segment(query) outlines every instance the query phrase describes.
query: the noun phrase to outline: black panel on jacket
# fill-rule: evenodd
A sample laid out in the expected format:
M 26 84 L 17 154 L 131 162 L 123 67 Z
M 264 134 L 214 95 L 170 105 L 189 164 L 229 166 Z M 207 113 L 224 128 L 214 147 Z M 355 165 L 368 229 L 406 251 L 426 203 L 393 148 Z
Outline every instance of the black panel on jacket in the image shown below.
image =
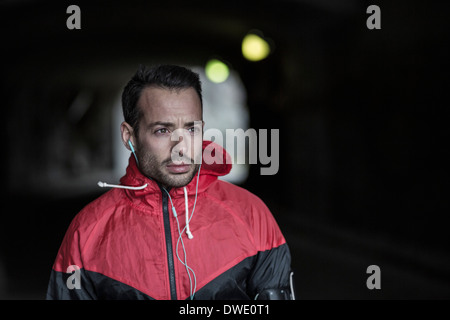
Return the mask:
M 70 273 L 59 272 L 52 270 L 49 283 L 46 300 L 52 300 L 56 299 L 65 300 L 145 300 L 153 300 L 155 299 L 130 286 L 99 273 L 80 269 L 80 276 L 81 284 L 80 289 L 68 289 L 66 282 L 71 275 Z
M 217 277 L 198 290 L 194 295 L 194 300 L 252 300 L 265 290 L 270 289 L 278 289 L 289 290 L 290 255 L 287 243 L 278 247 L 260 252 L 253 256 L 246 258 Z M 153 300 L 155 299 L 128 285 L 99 273 L 80 269 L 81 289 L 68 289 L 66 282 L 71 274 L 52 270 L 46 299 L 61 299 L 136 300 Z M 264 300 L 264 295 L 259 298 Z

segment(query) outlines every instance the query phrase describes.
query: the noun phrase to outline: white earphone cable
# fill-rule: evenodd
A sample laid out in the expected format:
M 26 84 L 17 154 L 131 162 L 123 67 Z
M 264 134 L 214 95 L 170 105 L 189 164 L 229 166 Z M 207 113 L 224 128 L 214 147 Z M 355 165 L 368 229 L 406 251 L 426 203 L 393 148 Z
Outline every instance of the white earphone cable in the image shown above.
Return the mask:
M 186 226 L 181 231 L 177 213 L 170 195 L 168 191 L 163 187 L 169 198 L 172 208 L 173 215 L 176 219 L 179 236 L 177 240 L 175 251 L 178 259 L 186 268 L 188 274 L 190 285 L 190 299 L 193 300 L 196 290 L 196 276 L 194 270 L 188 266 L 187 261 L 187 255 L 182 235 L 185 230 L 188 238 L 193 240 L 193 236 L 191 232 L 189 227 L 189 223 L 192 218 L 194 213 L 197 200 L 199 178 L 201 166 L 200 164 L 198 171 L 196 185 L 195 199 L 192 212 L 189 218 L 187 190 L 184 186 L 185 206 L 185 210 Z M 178 250 L 179 244 L 181 241 L 184 257 L 184 261 L 179 257 Z M 192 282 L 191 274 L 192 273 L 193 280 Z
M 140 190 L 145 189 L 148 185 L 149 184 L 145 184 L 141 186 L 135 186 L 137 187 L 121 185 L 110 184 L 103 182 L 100 181 L 97 183 L 99 187 L 106 187 L 117 188 L 133 190 Z

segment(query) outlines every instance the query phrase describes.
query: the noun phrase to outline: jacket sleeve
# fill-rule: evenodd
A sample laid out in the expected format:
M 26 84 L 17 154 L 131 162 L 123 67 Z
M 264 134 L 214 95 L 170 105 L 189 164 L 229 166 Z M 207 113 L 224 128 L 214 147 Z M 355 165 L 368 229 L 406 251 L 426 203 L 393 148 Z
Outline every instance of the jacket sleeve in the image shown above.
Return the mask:
M 94 290 L 84 270 L 73 267 L 67 272 L 63 272 L 52 269 L 48 286 L 46 298 L 48 300 L 91 300 L 96 299 Z
M 291 300 L 293 296 L 293 289 L 291 286 L 291 258 L 288 246 L 286 243 L 281 246 L 257 253 L 256 260 L 249 281 L 249 293 L 252 298 L 262 300 Z
M 73 221 L 69 227 L 63 240 L 52 268 L 48 285 L 46 297 L 47 300 L 85 300 L 96 299 L 95 289 L 86 272 L 83 267 L 80 240 L 81 236 L 78 230 L 76 221 Z
M 291 258 L 289 247 L 276 222 L 270 211 L 261 201 L 253 215 L 253 221 L 251 221 L 252 230 L 258 250 L 255 260 L 248 282 L 248 293 L 253 299 L 268 300 L 291 300 L 294 296 L 292 281 Z

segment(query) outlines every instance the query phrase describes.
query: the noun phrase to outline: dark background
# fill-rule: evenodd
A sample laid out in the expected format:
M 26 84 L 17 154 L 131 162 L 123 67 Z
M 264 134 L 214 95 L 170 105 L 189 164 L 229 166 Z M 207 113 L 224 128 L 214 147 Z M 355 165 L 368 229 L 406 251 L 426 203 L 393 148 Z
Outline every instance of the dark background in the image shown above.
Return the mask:
M 271 209 L 286 237 L 292 251 L 298 299 L 450 299 L 450 262 L 448 222 L 448 109 L 449 5 L 444 2 L 331 0 L 251 1 L 194 1 L 60 2 L 0 1 L 2 126 L 0 252 L 0 299 L 43 299 L 54 258 L 70 221 L 83 206 L 100 195 L 105 190 L 72 186 L 70 178 L 85 170 L 99 171 L 112 165 L 111 127 L 109 105 L 140 63 L 148 64 L 163 62 L 203 66 L 209 58 L 219 56 L 238 72 L 247 91 L 247 103 L 250 113 L 250 128 L 280 128 L 280 170 L 275 176 L 260 176 L 259 165 L 252 165 L 244 187 L 261 197 Z M 275 50 L 262 62 L 249 62 L 242 57 L 240 47 L 242 39 L 253 28 L 261 30 L 273 41 Z M 94 92 L 92 105 L 83 118 L 71 122 L 67 115 L 69 105 L 84 87 Z M 66 9 L 71 3 L 81 7 L 81 30 L 68 30 Z M 381 7 L 381 30 L 368 30 L 366 8 L 372 4 Z M 381 290 L 369 290 L 366 286 L 368 265 L 378 265 L 381 270 Z M 82 145 L 90 160 L 88 165 L 74 161 L 76 145 Z

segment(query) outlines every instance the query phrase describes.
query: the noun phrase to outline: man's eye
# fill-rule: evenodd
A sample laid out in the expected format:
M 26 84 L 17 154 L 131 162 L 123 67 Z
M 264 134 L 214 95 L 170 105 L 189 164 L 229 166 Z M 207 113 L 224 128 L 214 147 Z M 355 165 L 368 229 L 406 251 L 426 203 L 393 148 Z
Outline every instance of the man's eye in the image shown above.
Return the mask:
M 155 134 L 165 134 L 169 132 L 169 130 L 165 128 L 162 128 L 157 130 L 156 129 Z
M 194 133 L 195 134 L 200 132 L 200 128 L 198 127 L 192 127 L 187 130 L 191 133 Z

